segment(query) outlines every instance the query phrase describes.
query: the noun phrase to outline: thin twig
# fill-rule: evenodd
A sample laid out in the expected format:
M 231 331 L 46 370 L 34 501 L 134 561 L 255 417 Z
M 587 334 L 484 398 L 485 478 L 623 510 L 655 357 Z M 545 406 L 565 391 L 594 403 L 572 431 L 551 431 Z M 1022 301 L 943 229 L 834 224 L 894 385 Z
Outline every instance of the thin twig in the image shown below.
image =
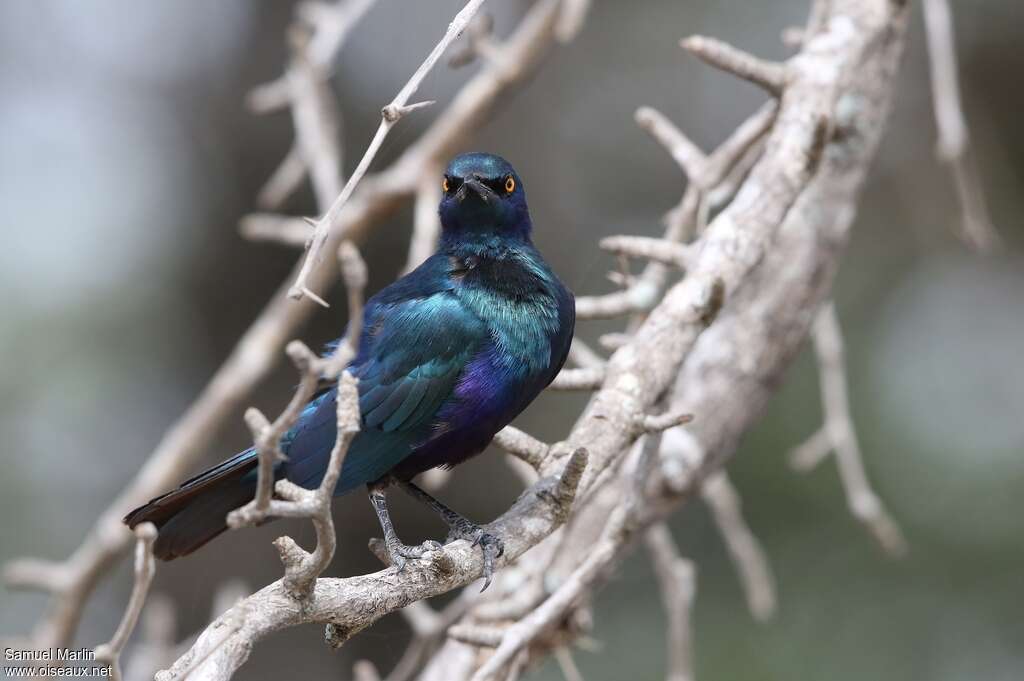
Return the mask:
M 962 215 L 962 236 L 972 248 L 988 253 L 1000 244 L 1000 239 L 989 215 L 979 174 L 971 156 L 970 136 L 962 106 L 957 70 L 952 11 L 948 0 L 924 0 L 923 4 L 932 86 L 933 106 L 938 133 L 937 153 L 940 159 L 949 165 L 953 175 Z
M 472 677 L 472 681 L 490 681 L 497 678 L 502 669 L 513 663 L 517 656 L 534 640 L 550 628 L 577 602 L 615 557 L 617 546 L 626 540 L 626 510 L 621 508 L 609 521 L 604 538 L 569 577 L 547 599 L 519 621 L 506 629 L 495 651 Z
M 550 446 L 525 432 L 513 426 L 507 426 L 495 435 L 493 442 L 510 454 L 527 463 L 535 469 L 539 469 L 550 452 Z
M 606 366 L 606 360 L 577 335 L 573 337 L 569 352 L 568 360 L 580 368 L 587 368 L 596 369 Z
M 656 238 L 626 235 L 603 238 L 599 245 L 604 250 L 644 258 L 667 265 L 673 266 L 685 270 L 691 267 L 695 261 L 695 254 L 693 249 L 687 245 Z
M 645 543 L 653 564 L 663 598 L 667 621 L 666 638 L 668 657 L 667 681 L 694 681 L 693 646 L 691 628 L 691 611 L 696 592 L 696 570 L 692 562 L 680 556 L 668 527 L 662 522 L 645 532 Z
M 785 87 L 788 76 L 786 65 L 761 59 L 736 48 L 718 39 L 702 36 L 692 36 L 683 39 L 680 43 L 683 48 L 714 67 L 724 70 L 761 87 L 774 96 L 779 96 Z
M 274 210 L 279 208 L 300 186 L 307 173 L 307 167 L 302 158 L 297 147 L 293 145 L 257 194 L 256 204 L 263 210 Z
M 304 218 L 270 213 L 252 213 L 243 217 L 239 223 L 239 230 L 243 237 L 255 241 L 268 241 L 281 243 L 288 246 L 303 247 L 312 231 L 309 223 Z
M 548 386 L 554 390 L 594 390 L 600 387 L 605 375 L 605 367 L 588 367 L 590 368 L 563 369 Z
M 413 212 L 413 231 L 410 241 L 407 261 L 402 273 L 408 273 L 417 267 L 435 251 L 441 230 L 438 208 L 442 196 L 441 183 L 441 166 L 432 163 L 425 171 L 417 188 Z
M 153 544 L 157 535 L 157 528 L 149 522 L 136 526 L 134 532 L 137 539 L 136 546 L 133 589 L 123 617 L 110 641 L 94 648 L 95 660 L 111 665 L 110 677 L 116 681 L 121 681 L 121 671 L 120 658 L 125 646 L 135 627 L 142 609 L 155 572 L 155 561 L 152 551 Z
M 296 14 L 302 25 L 309 27 L 314 31 L 306 49 L 309 60 L 325 79 L 329 77 L 333 63 L 349 34 L 377 0 L 337 0 L 332 4 L 321 2 L 302 2 L 296 5 Z M 288 106 L 292 93 L 286 74 L 275 80 L 256 87 L 247 95 L 246 102 L 250 110 L 256 113 L 269 113 Z
M 889 514 L 881 500 L 874 491 L 867 477 L 850 410 L 841 331 L 833 302 L 828 302 L 822 306 L 815 318 L 812 330 L 812 339 L 818 362 L 820 386 L 825 422 L 823 428 L 791 453 L 791 464 L 798 470 L 807 471 L 819 463 L 829 451 L 835 451 L 840 477 L 851 513 L 865 526 L 884 549 L 891 554 L 900 555 L 906 552 L 906 542 L 898 525 Z
M 663 114 L 652 107 L 640 107 L 635 113 L 635 119 L 638 125 L 669 151 L 672 157 L 691 181 L 697 181 L 704 176 L 704 167 L 708 159 L 703 151 Z
M 381 122 L 365 153 L 340 193 L 316 225 L 308 245 L 305 260 L 289 292 L 290 298 L 299 299 L 311 293 L 308 283 L 312 270 L 319 265 L 329 232 L 336 228 L 339 216 L 358 184 L 365 174 L 388 134 L 397 122 L 408 113 L 433 103 L 429 102 L 408 103 L 410 99 L 447 48 L 461 33 L 485 0 L 470 0 L 452 21 L 443 37 L 391 102 L 382 109 Z
M 740 496 L 724 471 L 719 471 L 705 480 L 701 488 L 701 496 L 711 509 L 713 518 L 725 542 L 742 585 L 750 612 L 759 621 L 770 619 L 776 611 L 777 603 L 775 580 L 764 550 L 743 517 Z
M 353 681 L 380 681 L 381 677 L 375 665 L 370 660 L 358 660 L 353 667 Z

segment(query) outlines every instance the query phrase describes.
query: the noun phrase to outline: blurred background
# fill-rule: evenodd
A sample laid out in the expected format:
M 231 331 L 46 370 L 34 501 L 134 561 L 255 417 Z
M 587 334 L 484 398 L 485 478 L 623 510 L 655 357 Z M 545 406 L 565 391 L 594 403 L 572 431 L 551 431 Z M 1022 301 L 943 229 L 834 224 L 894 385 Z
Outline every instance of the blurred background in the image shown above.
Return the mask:
M 752 621 L 719 536 L 699 502 L 686 507 L 671 523 L 678 542 L 699 569 L 695 621 L 698 679 L 1005 680 L 1024 678 L 1024 361 L 1024 270 L 1022 258 L 1024 131 L 1020 125 L 1024 6 L 1016 0 L 977 0 L 955 5 L 965 105 L 990 208 L 1005 243 L 993 257 L 975 256 L 955 236 L 960 219 L 950 175 L 933 157 L 935 135 L 921 17 L 915 16 L 892 115 L 836 285 L 836 300 L 847 343 L 853 413 L 871 478 L 910 539 L 909 556 L 888 559 L 850 516 L 830 460 L 806 477 L 790 472 L 785 455 L 821 423 L 817 377 L 810 351 L 797 361 L 765 420 L 751 433 L 729 467 L 751 525 L 765 545 L 778 579 L 781 609 L 770 623 Z M 22 554 L 63 559 L 144 461 L 166 428 L 182 413 L 287 273 L 299 252 L 241 239 L 236 224 L 291 143 L 288 113 L 256 118 L 242 107 L 246 90 L 280 74 L 287 56 L 283 34 L 292 14 L 291 2 L 11 0 L 0 4 L 0 213 L 3 221 L 0 428 L 0 563 Z M 713 34 L 761 56 L 785 57 L 779 32 L 806 19 L 807 0 L 648 0 L 632 3 L 597 0 L 578 40 L 554 53 L 535 78 L 507 99 L 470 146 L 508 156 L 524 178 L 537 228 L 536 241 L 560 274 L 579 294 L 610 290 L 604 275 L 612 263 L 595 244 L 612 233 L 659 234 L 661 215 L 677 201 L 684 180 L 670 158 L 632 122 L 637 105 L 658 107 L 706 149 L 715 145 L 762 101 L 757 89 L 698 64 L 677 46 L 680 36 Z M 346 170 L 351 170 L 378 123 L 378 113 L 427 53 L 463 2 L 380 0 L 345 45 L 334 80 L 345 120 Z M 629 560 L 596 602 L 595 650 L 575 653 L 587 681 L 663 678 L 664 621 L 651 570 L 642 552 Z M 181 638 L 206 622 L 217 585 L 238 576 L 253 590 L 280 575 L 271 539 L 285 530 L 309 543 L 310 527 L 282 524 L 228 534 L 191 558 L 159 566 L 154 591 L 174 599 Z M 387 671 L 406 645 L 405 625 L 393 615 L 331 654 L 314 625 L 283 632 L 256 648 L 240 679 L 349 678 L 352 661 L 367 656 Z M 487 520 L 503 512 L 521 489 L 498 455 L 465 464 L 440 494 L 474 519 Z M 365 543 L 379 532 L 369 504 L 358 494 L 335 503 L 340 548 L 328 575 L 356 574 L 378 568 Z M 393 279 L 405 261 L 412 207 L 377 229 L 363 246 L 374 291 Z M 89 647 L 110 637 L 131 589 L 125 563 L 91 600 L 75 643 Z M 516 423 L 548 441 L 564 435 L 586 398 L 548 393 Z M 37 619 L 44 597 L 3 591 L 0 635 L 24 634 Z M 401 121 L 374 166 L 394 158 L 441 110 L 438 106 Z M 444 534 L 438 523 L 400 500 L 395 511 L 401 534 L 410 542 Z M 282 365 L 251 402 L 275 415 L 290 394 L 292 371 Z M 207 449 L 210 464 L 248 445 L 241 413 Z M 469 73 L 439 67 L 423 86 L 423 97 L 445 102 Z M 312 346 L 339 334 L 345 321 L 335 309 L 320 311 L 301 337 Z M 494 3 L 497 32 L 507 33 L 527 4 Z M 306 189 L 287 206 L 292 213 L 314 214 L 312 194 Z M 617 326 L 590 321 L 578 330 L 587 341 Z M 527 678 L 559 679 L 551 664 Z

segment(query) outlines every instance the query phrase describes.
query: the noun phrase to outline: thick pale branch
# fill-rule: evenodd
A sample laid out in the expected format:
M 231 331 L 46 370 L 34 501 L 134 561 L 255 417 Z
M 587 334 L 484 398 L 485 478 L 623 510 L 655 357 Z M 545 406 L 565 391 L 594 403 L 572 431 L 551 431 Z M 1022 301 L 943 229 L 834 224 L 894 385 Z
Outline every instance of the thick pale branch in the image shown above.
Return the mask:
M 342 579 L 321 578 L 313 582 L 313 593 L 299 604 L 279 580 L 244 600 L 212 623 L 191 648 L 172 668 L 157 675 L 158 681 L 187 678 L 191 681 L 206 679 L 228 679 L 248 656 L 255 641 L 279 629 L 305 622 L 330 622 L 332 645 L 337 646 L 381 617 L 413 602 L 465 586 L 479 577 L 483 568 L 482 552 L 465 541 L 458 541 L 444 547 L 431 561 L 410 561 L 400 575 L 392 568 L 377 573 Z M 560 471 L 558 475 L 545 477 L 524 494 L 508 512 L 489 526 L 489 530 L 498 534 L 504 539 L 505 553 L 498 563 L 511 562 L 565 521 L 583 477 L 588 458 L 585 450 L 578 449 L 565 459 L 549 461 L 547 469 Z M 237 621 L 243 622 L 239 628 L 232 625 Z
M 646 523 L 660 521 L 699 488 L 699 482 L 722 465 L 743 434 L 759 416 L 783 369 L 795 355 L 808 328 L 807 310 L 826 296 L 840 249 L 852 221 L 856 197 L 880 135 L 880 122 L 885 117 L 907 20 L 906 6 L 896 3 L 829 0 L 821 29 L 810 34 L 802 52 L 789 62 L 792 73 L 765 147 L 731 202 L 726 205 L 703 236 L 696 270 L 672 289 L 612 357 L 603 390 L 596 395 L 573 433 L 587 432 L 593 461 L 581 484 L 585 490 L 607 478 L 608 465 L 621 463 L 621 417 L 634 401 L 663 394 L 657 378 L 664 368 L 674 375 L 676 357 L 685 357 L 670 397 L 674 413 L 696 412 L 700 417 L 691 428 L 667 431 L 693 443 L 674 483 L 658 480 L 648 486 Z M 559 538 L 557 546 L 592 546 L 593 515 L 622 502 L 621 496 L 604 494 L 607 485 L 583 497 L 584 506 Z M 722 281 L 726 304 L 716 322 L 702 335 L 690 337 L 699 313 L 683 324 L 681 317 L 716 278 Z M 460 643 L 444 647 L 425 672 L 423 678 L 460 681 L 471 677 L 475 666 Z M 521 588 L 523 570 L 538 580 L 553 579 L 550 553 L 539 548 L 520 559 L 514 575 L 498 575 L 497 590 Z M 856 116 L 840 138 L 827 136 L 828 121 L 839 98 L 857 103 Z M 560 554 L 568 565 L 586 553 L 566 551 Z M 619 455 L 604 458 L 612 445 Z M 623 362 L 635 370 L 620 374 Z M 702 269 L 715 262 L 714 273 Z
M 666 274 L 654 278 L 656 295 L 629 339 L 609 360 L 602 384 L 565 442 L 572 455 L 552 452 L 542 463 L 543 478 L 487 529 L 505 540 L 505 562 L 517 560 L 516 574 L 542 574 L 553 554 L 539 549 L 523 555 L 564 524 L 573 505 L 582 513 L 595 510 L 595 500 L 621 502 L 620 485 L 604 484 L 625 469 L 622 464 L 638 434 L 637 424 L 667 398 L 673 414 L 697 412 L 701 417 L 690 437 L 701 444 L 691 484 L 720 467 L 744 431 L 753 423 L 807 330 L 806 310 L 825 295 L 883 119 L 906 20 L 906 10 L 894 3 L 832 0 L 825 25 L 788 64 L 790 71 L 776 121 L 761 156 L 736 195 L 701 236 L 699 255 L 685 279 L 661 297 Z M 226 679 L 244 662 L 255 643 L 276 630 L 306 622 L 327 622 L 335 646 L 391 611 L 469 583 L 480 575 L 483 559 L 467 542 L 453 542 L 431 561 L 411 561 L 402 575 L 391 570 L 345 579 L 317 579 L 308 599 L 299 604 L 280 581 L 262 589 L 214 622 L 163 678 Z M 524 663 L 532 632 L 546 630 L 596 586 L 601 572 L 629 548 L 610 528 L 601 542 L 601 564 L 576 562 L 583 553 L 560 553 L 567 576 L 543 604 L 507 630 L 495 655 L 485 664 L 517 671 Z M 624 533 L 659 520 L 684 501 L 685 480 L 676 492 L 656 480 L 646 487 L 651 496 L 630 495 L 626 505 L 643 517 L 635 523 L 621 522 Z M 439 120 L 396 169 L 404 193 L 416 184 L 403 174 L 451 146 L 447 131 L 459 121 Z M 838 97 L 853 97 L 859 108 L 840 139 L 826 134 Z M 461 96 L 490 97 L 513 72 L 504 60 L 487 60 L 494 80 L 478 91 L 468 87 Z M 541 0 L 524 22 L 549 36 L 550 22 L 530 24 L 530 16 L 557 17 L 562 4 Z M 573 521 L 555 544 L 580 540 L 591 524 Z M 479 661 L 445 668 L 445 681 L 469 678 Z M 644 447 L 636 470 L 649 470 L 650 448 Z M 683 238 L 685 221 L 669 225 L 675 240 Z M 692 210 L 685 215 L 699 215 L 700 197 L 690 191 Z M 497 575 L 501 581 L 518 577 L 507 569 Z

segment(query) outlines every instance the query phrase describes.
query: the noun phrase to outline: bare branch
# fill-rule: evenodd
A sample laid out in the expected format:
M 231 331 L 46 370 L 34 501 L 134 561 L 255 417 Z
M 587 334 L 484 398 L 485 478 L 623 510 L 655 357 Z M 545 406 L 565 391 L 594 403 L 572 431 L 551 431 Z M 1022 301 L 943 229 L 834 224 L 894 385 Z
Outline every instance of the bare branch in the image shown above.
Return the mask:
M 120 660 L 124 648 L 135 627 L 142 609 L 155 572 L 155 560 L 153 556 L 152 549 L 157 533 L 156 527 L 151 523 L 146 522 L 136 526 L 134 532 L 137 539 L 134 572 L 134 584 L 127 608 L 112 638 L 109 642 L 96 647 L 94 651 L 95 660 L 111 665 L 111 678 L 118 681 L 122 678 Z
M 255 241 L 267 241 L 278 242 L 289 246 L 302 247 L 308 239 L 312 231 L 309 225 L 304 218 L 268 213 L 252 213 L 243 217 L 239 224 L 240 233 L 246 238 Z
M 339 0 L 332 4 L 321 2 L 301 2 L 296 7 L 297 15 L 304 25 L 314 30 L 305 51 L 312 65 L 322 74 L 324 79 L 328 78 L 335 58 L 350 32 L 377 0 Z M 292 93 L 286 75 L 278 79 L 254 88 L 247 97 L 247 105 L 254 113 L 268 113 L 288 106 Z
M 832 10 L 843 21 L 830 21 L 822 34 L 809 40 L 804 51 L 791 61 L 792 76 L 763 153 L 738 192 L 702 236 L 699 260 L 686 279 L 672 287 L 632 334 L 630 343 L 611 356 L 605 381 L 566 441 L 571 446 L 588 446 L 590 462 L 578 482 L 578 513 L 595 513 L 594 500 L 621 502 L 617 485 L 600 484 L 619 468 L 635 436 L 630 425 L 653 407 L 678 379 L 683 387 L 672 394 L 673 413 L 699 412 L 701 419 L 684 432 L 699 445 L 690 484 L 677 493 L 666 487 L 648 486 L 655 493 L 637 506 L 645 522 L 657 522 L 679 504 L 697 481 L 719 467 L 761 410 L 778 376 L 808 329 L 807 306 L 816 304 L 827 291 L 852 208 L 879 135 L 877 123 L 886 109 L 907 13 L 891 4 L 833 0 Z M 441 649 L 453 657 L 435 658 L 425 676 L 453 681 L 470 677 L 476 667 L 462 644 L 452 643 Z M 551 563 L 551 553 L 539 549 L 518 555 L 524 530 L 502 535 L 518 560 L 515 574 L 498 573 L 502 585 L 527 574 L 541 574 Z M 851 134 L 836 138 L 824 134 L 839 92 L 864 102 Z M 362 608 L 354 580 L 329 581 L 343 591 L 344 613 Z M 574 517 L 555 544 L 581 539 L 594 525 Z M 422 595 L 421 567 L 401 581 L 401 599 Z M 728 310 L 705 332 L 708 314 L 715 309 L 716 289 L 728 294 Z M 580 553 L 564 552 L 567 574 L 578 574 Z M 363 624 L 367 619 L 333 611 L 351 627 Z M 500 664 L 502 668 L 524 658 L 526 645 Z M 453 559 L 454 570 L 459 573 L 463 559 L 479 565 L 474 555 Z M 429 583 L 441 589 L 450 577 L 433 575 Z M 502 525 L 518 514 L 519 505 L 494 524 Z M 551 471 L 560 460 L 552 455 L 543 470 Z M 764 329 L 765 314 L 772 318 L 771 331 Z M 821 211 L 824 204 L 841 210 Z M 259 631 L 245 641 L 259 639 Z
M 409 246 L 408 259 L 402 273 L 408 273 L 417 267 L 435 251 L 441 230 L 438 208 L 442 195 L 440 177 L 443 171 L 439 165 L 433 163 L 423 174 L 416 192 L 413 215 L 413 231 Z
M 336 546 L 336 539 L 331 511 L 331 499 L 349 446 L 359 429 L 359 414 L 357 380 L 345 371 L 339 380 L 337 398 L 337 435 L 323 480 L 316 490 L 310 491 L 293 485 L 286 480 L 279 481 L 275 487 L 276 492 L 288 501 L 273 504 L 272 513 L 279 517 L 310 517 L 316 530 L 317 544 L 312 553 L 304 552 L 289 536 L 283 536 L 274 541 L 285 567 L 284 589 L 298 599 L 309 598 L 316 580 L 333 558 Z
M 600 355 L 578 336 L 574 336 L 571 343 L 568 359 L 578 367 L 596 369 L 605 366 L 606 362 L 605 358 Z
M 494 24 L 493 15 L 486 13 L 478 16 L 472 20 L 464 34 L 464 44 L 458 49 L 452 51 L 447 64 L 452 68 L 460 68 L 473 62 L 478 56 L 487 59 L 494 59 L 496 52 L 493 33 Z
M 626 541 L 630 534 L 626 526 L 627 514 L 624 508 L 619 508 L 617 513 L 608 522 L 604 538 L 585 559 L 578 569 L 571 574 L 552 595 L 532 611 L 505 631 L 496 650 L 472 677 L 472 681 L 488 681 L 498 678 L 499 673 L 514 662 L 517 656 L 535 639 L 543 634 L 571 609 L 592 585 L 616 556 L 618 546 Z
M 466 589 L 462 594 L 439 613 L 429 611 L 429 617 L 415 617 L 409 621 L 413 631 L 413 638 L 399 661 L 388 675 L 386 681 L 407 681 L 420 671 L 424 660 L 435 651 L 443 641 L 449 629 L 477 599 L 478 593 L 474 590 Z M 406 613 L 417 603 L 405 608 L 401 612 Z
M 704 167 L 707 161 L 706 155 L 680 130 L 663 114 L 651 107 L 640 107 L 635 113 L 635 119 L 638 125 L 649 133 L 663 146 L 668 150 L 670 154 L 691 181 L 697 181 L 704 176 Z
M 640 432 L 645 433 L 658 433 L 682 425 L 689 423 L 694 419 L 693 414 L 678 412 L 665 412 L 661 414 L 651 415 L 645 415 L 639 419 L 636 424 Z
M 15 561 L 4 571 L 9 583 L 52 592 L 52 606 L 33 634 L 33 645 L 46 648 L 67 645 L 77 625 L 83 606 L 96 584 L 131 543 L 131 535 L 120 522 L 125 513 L 158 494 L 186 475 L 220 427 L 240 409 L 246 396 L 274 367 L 286 342 L 311 315 L 315 307 L 307 302 L 298 305 L 286 296 L 294 277 L 290 275 L 186 413 L 169 429 L 134 480 L 97 521 L 72 556 L 59 563 L 44 561 Z M 398 207 L 403 198 L 413 193 L 427 166 L 450 152 L 477 129 L 501 95 L 520 82 L 536 67 L 553 44 L 553 24 L 559 0 L 542 0 L 530 10 L 511 36 L 498 47 L 502 59 L 490 61 L 462 87 L 452 102 L 416 143 L 409 147 L 390 168 L 363 182 L 339 217 L 339 227 L 330 234 L 326 248 L 335 249 L 344 239 L 356 240 Z M 334 268 L 324 266 L 310 274 L 315 288 L 325 288 L 337 274 Z M 232 621 L 229 638 L 239 629 Z
M 582 27 L 592 0 L 563 0 L 561 10 L 555 26 L 555 35 L 559 41 L 565 43 L 574 39 Z
M 548 387 L 554 390 L 595 390 L 601 386 L 605 373 L 604 366 L 594 368 L 562 369 Z
M 363 289 L 367 278 L 365 265 L 354 246 L 344 241 L 339 250 L 339 260 L 349 293 L 349 325 L 345 338 L 330 357 L 318 358 L 302 343 L 294 341 L 288 345 L 288 352 L 300 373 L 300 383 L 284 412 L 271 424 L 258 410 L 251 408 L 245 415 L 252 431 L 258 454 L 257 490 L 253 501 L 228 513 L 227 524 L 233 528 L 259 524 L 272 517 L 309 517 L 312 521 L 318 537 L 314 553 L 306 553 L 288 536 L 279 537 L 275 542 L 285 567 L 284 588 L 297 599 L 307 598 L 316 579 L 333 557 L 336 543 L 330 502 L 349 444 L 359 429 L 359 411 L 356 379 L 342 371 L 354 355 L 362 324 Z M 316 490 L 307 490 L 284 480 L 274 481 L 274 465 L 284 457 L 279 443 L 297 420 L 323 378 L 332 380 L 340 374 L 337 395 L 337 434 L 324 477 Z
M 554 654 L 564 677 L 566 681 L 584 681 L 583 677 L 575 662 L 570 649 L 565 646 L 559 646 L 554 649 Z
M 380 675 L 373 663 L 368 660 L 358 660 L 353 667 L 353 681 L 380 681 Z
M 716 149 L 710 154 L 703 169 L 704 175 L 696 180 L 711 191 L 724 182 L 732 169 L 741 163 L 751 149 L 762 140 L 775 121 L 778 110 L 778 100 L 770 100 L 762 105 L 755 113 L 750 116 Z
M 259 207 L 266 210 L 274 210 L 279 208 L 299 187 L 307 173 L 307 167 L 297 147 L 294 144 L 259 191 L 256 201 Z
M 629 340 L 608 360 L 599 389 L 563 445 L 552 448 L 539 465 L 543 478 L 527 490 L 509 511 L 487 528 L 505 541 L 504 563 L 517 560 L 516 568 L 498 573 L 504 589 L 515 580 L 553 578 L 554 593 L 506 630 L 494 655 L 478 669 L 479 660 L 459 656 L 460 666 L 445 665 L 444 681 L 491 675 L 509 669 L 514 678 L 533 649 L 554 650 L 566 642 L 542 638 L 587 600 L 609 568 L 629 547 L 628 536 L 665 518 L 702 479 L 717 471 L 757 416 L 808 327 L 806 311 L 826 295 L 864 173 L 879 137 L 907 15 L 897 4 L 832 0 L 829 11 L 835 14 L 789 63 L 787 91 L 761 155 L 733 199 L 699 236 L 699 252 L 685 278 L 666 292 L 668 269 L 654 262 L 628 286 L 653 285 L 653 301 L 631 321 Z M 277 582 L 250 596 L 213 623 L 162 678 L 227 679 L 243 663 L 256 643 L 273 632 L 305 622 L 327 623 L 329 643 L 337 646 L 384 615 L 420 600 L 467 584 L 479 576 L 483 558 L 465 542 L 454 542 L 429 561 L 411 561 L 402 575 L 393 570 L 344 579 L 316 579 L 300 604 L 286 582 Z M 451 127 L 466 123 L 466 118 L 439 120 L 394 169 L 361 190 L 343 212 L 346 222 L 362 211 L 365 222 L 416 187 L 418 170 L 453 146 Z M 674 486 L 665 484 L 654 459 L 658 435 L 649 435 L 637 454 L 633 445 L 644 425 L 659 426 L 671 420 L 647 423 L 652 412 L 668 401 L 668 414 L 701 413 L 701 421 L 682 433 L 699 445 L 690 471 Z M 464 89 L 452 107 L 458 113 L 467 101 L 491 101 L 495 92 L 524 69 L 518 61 L 493 57 L 482 68 L 490 77 Z M 666 239 L 675 242 L 691 237 L 708 213 L 704 192 L 689 189 L 667 229 Z M 564 6 L 553 0 L 539 0 L 522 24 L 545 42 Z M 839 96 L 856 98 L 864 104 L 841 139 L 826 134 Z M 280 484 L 281 508 L 302 495 L 302 489 Z M 565 548 L 596 543 L 599 555 Z M 624 471 L 633 472 L 632 485 L 613 484 Z M 333 229 L 324 239 L 333 246 L 340 237 Z M 462 644 L 446 643 L 442 650 L 458 652 Z M 728 293 L 728 310 L 716 319 Z M 559 537 L 538 546 L 557 529 Z
M 485 0 L 470 0 L 453 20 L 441 40 L 391 102 L 382 109 L 382 120 L 365 153 L 340 193 L 317 224 L 308 244 L 305 260 L 289 292 L 292 298 L 299 299 L 310 294 L 308 281 L 314 268 L 319 265 L 323 248 L 327 242 L 329 233 L 336 228 L 343 208 L 350 198 L 391 129 L 405 114 L 427 105 L 427 101 L 409 105 L 409 100 L 416 92 L 422 82 L 450 44 L 459 36 Z
M 718 39 L 702 36 L 691 36 L 680 41 L 682 47 L 710 65 L 728 72 L 761 87 L 774 96 L 780 95 L 787 84 L 787 70 L 784 64 L 763 60 L 740 50 Z
M 639 278 L 635 284 L 624 290 L 601 296 L 582 296 L 576 299 L 576 314 L 578 319 L 608 319 L 622 316 L 642 311 L 649 311 L 656 305 L 662 292 L 661 284 L 648 278 Z
M 540 468 L 550 452 L 550 446 L 513 426 L 507 426 L 495 435 L 493 442 L 508 453 L 529 464 L 536 469 Z
M 296 31 L 292 31 L 293 55 L 286 77 L 291 93 L 291 107 L 293 124 L 295 129 L 295 149 L 303 164 L 308 170 L 318 206 L 326 206 L 340 192 L 342 181 L 341 171 L 342 157 L 340 142 L 340 112 L 326 77 L 318 68 L 307 54 L 308 36 L 303 33 L 294 38 Z
M 850 412 L 842 336 L 834 305 L 831 301 L 822 306 L 815 318 L 812 335 L 819 368 L 819 375 L 825 421 L 824 427 L 791 454 L 791 464 L 799 470 L 809 470 L 822 460 L 829 450 L 835 451 L 840 476 L 846 495 L 849 508 L 854 517 L 865 525 L 872 535 L 886 551 L 894 555 L 900 555 L 906 551 L 906 542 L 899 527 L 890 515 L 868 481 Z
M 675 242 L 685 240 L 696 230 L 703 192 L 698 187 L 715 187 L 726 179 L 730 170 L 746 156 L 749 149 L 757 143 L 769 129 L 776 116 L 777 104 L 769 101 L 738 127 L 700 166 L 700 175 L 690 178 L 691 183 L 678 206 L 668 214 L 664 241 Z M 650 311 L 660 300 L 667 278 L 667 268 L 661 263 L 652 261 L 626 290 L 600 296 L 583 296 L 576 299 L 577 319 L 607 319 Z
M 980 177 L 971 157 L 970 137 L 961 102 L 954 39 L 952 11 L 948 0 L 924 0 L 923 5 L 932 84 L 933 105 L 938 133 L 937 151 L 939 158 L 951 167 L 962 212 L 962 236 L 971 247 L 983 252 L 989 252 L 999 245 L 1000 240 L 989 214 Z
M 668 624 L 666 633 L 668 656 L 668 668 L 667 681 L 693 681 L 695 677 L 693 671 L 693 645 L 691 629 L 691 611 L 696 592 L 696 570 L 692 562 L 681 557 L 669 530 L 665 523 L 659 523 L 645 532 L 645 543 L 651 558 L 664 600 Z
M 285 567 L 284 588 L 296 598 L 307 598 L 316 579 L 333 557 L 336 543 L 330 502 L 349 444 L 359 429 L 359 411 L 356 379 L 347 373 L 341 373 L 337 394 L 337 435 L 322 482 L 316 490 L 307 490 L 284 480 L 274 481 L 274 464 L 284 457 L 279 445 L 286 432 L 292 427 L 324 377 L 332 380 L 351 361 L 361 329 L 363 292 L 366 280 L 365 265 L 354 246 L 345 241 L 339 251 L 341 267 L 349 289 L 350 320 L 346 338 L 330 357 L 319 359 L 297 340 L 289 344 L 288 351 L 300 372 L 300 383 L 287 407 L 272 424 L 256 409 L 250 409 L 245 415 L 254 437 L 259 457 L 257 489 L 254 500 L 228 514 L 227 523 L 232 528 L 259 524 L 272 517 L 308 517 L 313 521 L 318 543 L 312 554 L 305 552 L 288 536 L 279 537 L 275 542 Z M 271 499 L 274 493 L 283 500 Z
M 763 549 L 743 517 L 740 496 L 724 471 L 720 471 L 707 478 L 701 488 L 701 496 L 711 509 L 715 523 L 723 537 L 741 582 L 751 614 L 759 621 L 767 620 L 775 614 L 777 601 L 775 582 L 769 563 Z
M 599 245 L 602 249 L 635 257 L 646 258 L 667 265 L 673 266 L 685 270 L 690 268 L 695 260 L 695 254 L 691 246 L 655 238 L 636 236 L 615 236 L 602 239 Z
M 448 637 L 456 641 L 479 647 L 497 648 L 501 643 L 506 629 L 491 625 L 480 625 L 458 624 L 451 627 L 447 633 Z

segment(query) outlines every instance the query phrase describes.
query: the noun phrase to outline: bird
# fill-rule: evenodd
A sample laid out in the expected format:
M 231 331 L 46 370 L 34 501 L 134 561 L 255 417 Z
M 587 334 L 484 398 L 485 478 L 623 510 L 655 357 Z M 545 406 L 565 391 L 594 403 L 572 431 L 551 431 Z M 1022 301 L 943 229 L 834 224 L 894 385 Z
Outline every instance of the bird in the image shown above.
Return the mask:
M 357 379 L 361 429 L 350 444 L 334 493 L 335 497 L 364 487 L 380 523 L 391 564 L 401 571 L 409 559 L 418 559 L 440 546 L 435 540 L 408 546 L 397 537 L 387 507 L 387 489 L 397 486 L 438 513 L 450 528 L 445 542 L 465 539 L 482 548 L 486 589 L 504 549 L 502 540 L 437 500 L 412 481 L 417 475 L 433 468 L 450 468 L 482 452 L 498 432 L 520 414 L 558 374 L 568 355 L 575 324 L 575 299 L 532 243 L 532 223 L 522 179 L 507 160 L 489 153 L 471 152 L 454 157 L 440 178 L 442 194 L 438 210 L 442 230 L 436 252 L 416 268 L 367 300 L 355 355 L 346 370 Z M 130 528 L 147 521 L 158 527 L 153 553 L 164 561 L 189 555 L 226 530 L 226 514 L 254 498 L 257 480 L 257 452 L 250 447 L 129 513 L 123 520 Z M 275 464 L 274 476 L 312 490 L 322 482 L 336 435 L 336 383 L 315 395 L 279 443 L 286 458 Z

